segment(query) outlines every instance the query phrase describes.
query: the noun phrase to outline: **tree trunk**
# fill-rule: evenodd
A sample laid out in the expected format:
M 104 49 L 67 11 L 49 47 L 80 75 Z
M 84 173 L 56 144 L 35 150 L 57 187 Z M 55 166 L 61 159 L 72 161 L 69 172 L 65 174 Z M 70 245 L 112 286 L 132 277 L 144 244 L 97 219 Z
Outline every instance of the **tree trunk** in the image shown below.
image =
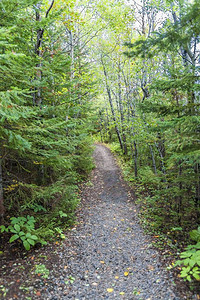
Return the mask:
M 99 111 L 100 125 L 100 132 L 101 140 L 102 144 L 104 140 L 103 137 L 103 126 L 102 113 L 100 109 Z
M 157 175 L 157 169 L 154 155 L 153 150 L 151 145 L 149 145 L 150 153 L 151 153 L 152 161 L 154 172 L 155 175 Z
M 4 204 L 3 189 L 3 181 L 2 166 L 2 160 L 1 151 L 0 154 L 0 225 L 3 221 L 5 211 Z
M 106 117 L 107 123 L 108 133 L 110 143 L 112 139 L 112 136 L 110 128 L 110 123 L 109 119 L 108 110 L 106 106 Z
M 195 206 L 197 213 L 197 221 L 199 220 L 200 216 L 200 165 L 197 163 L 194 168 L 197 180 L 196 181 L 196 189 L 195 202 Z
M 117 125 L 115 113 L 114 109 L 113 104 L 111 93 L 111 91 L 108 84 L 107 75 L 104 63 L 102 58 L 101 56 L 101 60 L 103 68 L 105 78 L 106 88 L 108 96 L 110 106 L 113 119 L 115 125 L 115 129 L 119 142 L 122 152 L 124 150 L 123 148 L 123 144 L 119 129 Z
M 135 149 L 134 154 L 134 165 L 135 177 L 137 178 L 138 177 L 138 173 L 137 160 L 138 156 L 137 145 L 135 141 L 134 142 L 134 151 Z
M 127 145 L 125 131 L 124 120 L 124 116 L 122 100 L 121 85 L 120 67 L 120 62 L 118 68 L 118 89 L 119 105 L 121 121 L 122 131 L 123 147 L 123 151 L 124 155 L 127 155 Z
M 41 50 L 43 33 L 44 33 L 44 29 L 41 29 L 41 28 L 37 30 L 37 40 L 35 46 L 35 53 L 40 59 L 42 55 L 42 54 Z M 42 102 L 41 93 L 41 88 L 39 87 L 37 87 L 35 91 L 35 96 L 34 94 L 33 100 L 35 105 L 40 106 Z M 41 59 L 40 61 L 36 66 L 37 71 L 36 76 L 36 80 L 38 80 L 40 82 L 42 79 L 42 75 L 41 66 L 42 68 Z M 40 22 L 41 21 L 40 8 L 41 4 L 39 3 L 37 4 L 36 17 L 36 22 Z
M 44 28 L 39 28 L 37 31 L 37 38 L 35 46 L 35 53 L 40 59 L 42 56 L 42 51 L 41 49 L 43 36 L 44 32 Z M 33 103 L 38 106 L 39 106 L 42 104 L 42 100 L 41 89 L 39 86 L 35 91 L 35 93 L 33 97 Z M 36 78 L 39 81 L 43 80 L 42 79 L 42 73 L 41 66 L 42 68 L 41 58 L 40 61 L 36 66 L 37 69 Z M 40 11 L 41 3 L 39 2 L 36 6 L 36 22 L 40 22 L 41 20 L 41 16 Z M 47 18 L 51 9 L 52 9 L 55 0 L 52 0 L 50 5 L 47 11 L 46 12 L 45 18 Z

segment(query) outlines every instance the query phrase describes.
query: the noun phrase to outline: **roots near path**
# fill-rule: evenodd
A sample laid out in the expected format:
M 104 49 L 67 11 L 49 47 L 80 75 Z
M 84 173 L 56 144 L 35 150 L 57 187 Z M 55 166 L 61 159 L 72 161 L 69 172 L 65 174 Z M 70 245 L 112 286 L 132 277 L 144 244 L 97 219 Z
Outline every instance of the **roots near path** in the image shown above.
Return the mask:
M 3 283 L 8 290 L 5 299 L 74 299 L 78 300 L 123 299 L 129 300 L 134 299 L 162 299 L 166 300 L 175 299 L 185 299 L 175 295 L 173 281 L 171 275 L 164 270 L 159 260 L 158 252 L 152 248 L 150 238 L 145 236 L 137 220 L 133 202 L 125 184 L 121 178 L 119 169 L 110 151 L 105 146 L 97 144 L 94 153 L 96 165 L 91 177 L 91 182 L 85 185 L 82 194 L 82 205 L 78 213 L 79 224 L 71 230 L 62 245 L 53 245 L 39 251 L 32 257 L 27 257 L 27 265 L 25 270 L 20 270 L 21 262 L 19 258 L 11 268 L 12 273 L 16 279 L 6 285 L 6 279 L 7 274 Z M 34 273 L 34 266 L 39 263 L 44 265 L 51 271 L 47 279 Z

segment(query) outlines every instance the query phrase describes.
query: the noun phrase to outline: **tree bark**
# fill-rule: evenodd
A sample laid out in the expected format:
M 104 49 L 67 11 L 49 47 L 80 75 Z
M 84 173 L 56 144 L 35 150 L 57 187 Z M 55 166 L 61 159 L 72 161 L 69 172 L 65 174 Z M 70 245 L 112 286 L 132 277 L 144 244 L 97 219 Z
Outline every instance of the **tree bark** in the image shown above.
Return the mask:
M 46 29 L 42 28 L 39 28 L 37 31 L 37 40 L 35 46 L 35 53 L 40 59 L 42 56 L 42 51 L 41 49 L 44 31 Z M 42 105 L 42 101 L 41 88 L 38 87 L 35 91 L 35 93 L 33 97 L 33 103 L 38 106 Z M 42 72 L 41 68 L 42 68 L 41 58 L 39 64 L 36 65 L 37 69 L 37 73 L 36 76 L 37 80 L 41 81 L 42 79 Z M 36 7 L 36 22 L 40 22 L 41 20 L 41 16 L 40 11 L 41 3 L 38 3 Z M 46 10 L 45 18 L 47 18 L 54 4 L 54 1 L 56 0 L 52 0 L 52 1 L 47 11 Z
M 197 213 L 197 221 L 200 217 L 200 166 L 197 162 L 197 165 L 196 163 L 194 169 L 196 176 L 197 180 L 196 181 L 196 190 L 195 201 L 195 205 Z
M 1 150 L 0 153 L 0 225 L 3 221 L 5 210 L 4 203 L 3 188 L 3 181 L 2 166 L 2 161 Z
M 124 150 L 123 148 L 123 144 L 119 129 L 117 125 L 115 113 L 114 109 L 113 104 L 111 93 L 110 87 L 109 87 L 107 78 L 107 74 L 104 63 L 102 58 L 101 56 L 101 60 L 103 68 L 105 78 L 106 88 L 108 96 L 110 106 L 113 119 L 115 125 L 115 129 L 120 145 L 122 151 Z
M 119 105 L 121 121 L 122 131 L 123 147 L 123 151 L 124 155 L 127 155 L 127 145 L 125 131 L 124 120 L 124 116 L 122 100 L 121 85 L 121 78 L 120 73 L 121 71 L 120 64 L 119 62 L 118 69 L 118 89 Z
M 153 150 L 151 145 L 149 145 L 150 153 L 151 153 L 152 161 L 154 172 L 155 175 L 157 175 L 157 169 L 154 155 Z

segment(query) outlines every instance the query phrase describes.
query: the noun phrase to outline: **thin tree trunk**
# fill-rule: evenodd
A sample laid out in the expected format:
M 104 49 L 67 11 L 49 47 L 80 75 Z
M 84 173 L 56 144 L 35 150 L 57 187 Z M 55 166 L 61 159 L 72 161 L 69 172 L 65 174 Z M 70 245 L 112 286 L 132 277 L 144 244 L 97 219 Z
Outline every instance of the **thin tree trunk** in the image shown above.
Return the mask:
M 197 180 L 196 181 L 196 189 L 195 202 L 195 206 L 197 213 L 197 220 L 199 220 L 200 216 L 200 168 L 198 163 L 197 163 L 194 168 Z
M 4 203 L 3 188 L 3 181 L 2 166 L 2 161 L 1 150 L 0 153 L 0 225 L 3 221 L 4 214 L 5 212 Z
M 109 119 L 108 110 L 106 106 L 106 117 L 108 130 L 109 140 L 110 142 L 112 139 L 112 135 L 110 129 L 110 123 Z
M 37 31 L 37 38 L 35 46 L 35 53 L 40 59 L 42 56 L 42 51 L 41 49 L 44 31 L 44 28 L 39 28 Z M 33 103 L 38 106 L 39 106 L 42 104 L 42 100 L 41 89 L 39 86 L 35 91 L 35 93 L 33 97 Z M 37 69 L 36 79 L 41 82 L 42 78 L 42 73 L 41 66 L 42 68 L 41 58 L 39 64 L 36 65 Z M 36 22 L 40 22 L 41 21 L 41 17 L 40 10 L 41 4 L 40 2 L 35 6 L 37 7 L 36 12 Z M 54 1 L 56 0 L 52 0 L 50 5 L 47 11 L 46 10 L 45 18 L 47 18 L 54 4 Z
M 165 177 L 163 181 L 166 182 L 166 171 L 165 167 L 163 154 L 158 144 L 158 143 L 155 142 L 155 145 L 158 151 L 160 157 L 161 169 L 161 170 Z
M 157 169 L 154 155 L 153 150 L 151 145 L 149 145 L 150 153 L 152 158 L 152 162 L 154 171 L 154 174 L 157 175 Z
M 182 189 L 182 184 L 181 179 L 179 183 L 179 187 L 180 195 L 178 197 L 178 212 L 177 210 L 178 214 L 178 224 L 181 225 L 181 218 L 182 202 L 182 197 L 181 193 Z M 179 161 L 179 177 L 181 177 L 182 173 L 182 167 L 181 163 L 183 162 Z
M 134 160 L 134 170 L 135 176 L 137 179 L 138 175 L 138 152 L 137 145 L 135 141 L 135 134 L 134 130 L 133 123 L 131 119 L 131 136 L 132 134 L 134 141 L 133 139 L 133 143 L 131 142 L 132 159 Z M 132 119 L 134 118 L 135 118 L 135 111 L 130 101 L 128 101 L 128 122 L 131 116 Z M 134 155 L 133 152 L 133 145 L 134 147 Z
M 44 29 L 41 29 L 41 28 L 37 30 L 37 40 L 35 46 L 35 53 L 40 59 L 42 56 L 41 48 L 42 44 L 42 39 L 44 31 Z M 40 106 L 42 102 L 41 93 L 41 88 L 39 87 L 37 87 L 36 91 L 35 89 L 35 94 L 33 98 L 33 101 L 35 105 Z M 40 83 L 42 79 L 42 75 L 41 66 L 42 68 L 41 58 L 40 61 L 36 66 L 37 70 L 36 77 L 36 81 L 37 79 Z M 39 3 L 37 4 L 36 17 L 36 22 L 40 22 L 41 21 L 41 17 L 40 12 L 41 3 Z
M 101 141 L 103 144 L 104 139 L 103 138 L 103 123 L 101 110 L 99 110 L 100 125 L 100 131 Z
M 119 105 L 121 121 L 122 131 L 123 147 L 123 151 L 124 155 L 127 155 L 127 145 L 125 131 L 124 120 L 124 116 L 122 100 L 121 87 L 121 82 L 120 69 L 120 65 L 119 63 L 118 78 L 118 91 L 119 101 Z
M 115 129 L 119 142 L 122 152 L 123 150 L 123 144 L 120 133 L 119 129 L 117 125 L 115 113 L 112 100 L 111 91 L 108 84 L 107 75 L 104 63 L 103 64 L 103 60 L 101 56 L 101 60 L 103 68 L 105 78 L 106 88 L 108 96 L 110 106 L 113 119 L 115 125 Z
M 133 145 L 134 143 L 134 151 L 135 149 L 134 154 L 134 165 L 135 177 L 137 178 L 138 177 L 138 173 L 137 160 L 138 156 L 137 145 L 135 141 L 134 141 Z

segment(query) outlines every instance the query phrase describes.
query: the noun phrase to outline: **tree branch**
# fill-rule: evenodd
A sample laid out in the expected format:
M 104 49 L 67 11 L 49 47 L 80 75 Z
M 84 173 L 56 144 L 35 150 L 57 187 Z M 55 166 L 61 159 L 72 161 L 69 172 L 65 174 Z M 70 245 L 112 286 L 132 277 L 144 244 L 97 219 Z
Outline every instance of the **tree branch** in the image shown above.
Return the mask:
M 46 13 L 46 16 L 45 17 L 47 18 L 49 13 L 52 8 L 54 4 L 55 0 L 52 0 L 52 2 L 49 8 Z

